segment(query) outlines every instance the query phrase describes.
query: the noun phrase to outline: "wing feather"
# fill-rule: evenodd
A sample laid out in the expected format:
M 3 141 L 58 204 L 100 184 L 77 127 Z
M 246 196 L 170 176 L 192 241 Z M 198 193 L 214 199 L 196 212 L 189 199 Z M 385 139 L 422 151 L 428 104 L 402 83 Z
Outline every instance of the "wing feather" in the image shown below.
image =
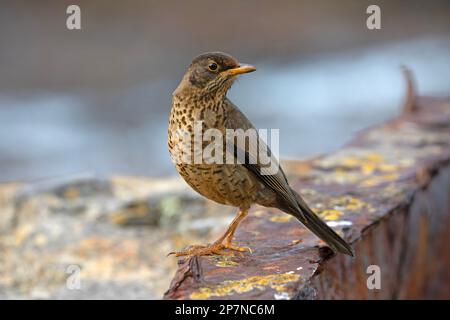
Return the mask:
M 280 166 L 278 161 L 272 153 L 264 141 L 258 136 L 257 141 L 249 141 L 248 147 L 244 150 L 233 141 L 227 140 L 227 152 L 233 152 L 235 159 L 240 159 L 239 155 L 245 155 L 245 161 L 242 165 L 246 167 L 250 171 L 266 186 L 273 190 L 280 198 L 284 200 L 289 207 L 303 215 L 296 198 L 289 185 L 285 174 Z M 230 113 L 225 122 L 227 129 L 241 129 L 245 130 L 252 129 L 256 130 L 249 120 L 245 116 L 230 100 L 227 101 L 230 105 L 229 111 Z M 267 154 L 270 158 L 270 163 L 276 165 L 278 169 L 275 174 L 269 171 L 268 167 L 260 163 L 259 158 L 257 154 L 258 150 L 266 150 Z

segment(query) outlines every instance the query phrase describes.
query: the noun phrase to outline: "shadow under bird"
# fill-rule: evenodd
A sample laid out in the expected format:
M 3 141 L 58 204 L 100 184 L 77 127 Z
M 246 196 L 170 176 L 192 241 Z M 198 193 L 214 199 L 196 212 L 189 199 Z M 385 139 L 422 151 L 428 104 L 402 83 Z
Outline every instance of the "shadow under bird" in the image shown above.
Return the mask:
M 222 254 L 224 249 L 251 252 L 249 248 L 238 247 L 231 243 L 237 227 L 246 216 L 251 205 L 256 204 L 277 208 L 295 217 L 305 226 L 335 251 L 353 256 L 352 247 L 313 212 L 298 193 L 291 188 L 282 169 L 263 141 L 258 136 L 256 142 L 258 146 L 251 145 L 254 141 L 247 144 L 244 149 L 232 140 L 233 149 L 226 148 L 225 152 L 232 152 L 235 160 L 243 153 L 246 161 L 212 163 L 205 161 L 199 163 L 174 160 L 177 171 L 192 188 L 205 197 L 221 204 L 237 207 L 239 212 L 223 235 L 214 243 L 204 246 L 191 246 L 183 251 L 171 252 L 177 256 Z M 168 144 L 172 159 L 179 159 L 179 147 L 184 144 L 186 135 L 193 141 L 196 123 L 201 123 L 202 133 L 209 129 L 219 130 L 225 138 L 227 129 L 256 130 L 240 109 L 227 98 L 226 94 L 238 75 L 255 71 L 255 67 L 240 63 L 230 55 L 219 52 L 201 54 L 193 60 L 180 83 L 174 92 L 169 122 Z M 279 169 L 272 173 L 260 162 L 254 150 L 261 150 L 261 145 L 269 151 L 269 156 Z M 195 147 L 186 149 L 195 157 Z M 202 148 L 209 143 L 202 142 Z M 185 132 L 184 136 L 178 132 Z

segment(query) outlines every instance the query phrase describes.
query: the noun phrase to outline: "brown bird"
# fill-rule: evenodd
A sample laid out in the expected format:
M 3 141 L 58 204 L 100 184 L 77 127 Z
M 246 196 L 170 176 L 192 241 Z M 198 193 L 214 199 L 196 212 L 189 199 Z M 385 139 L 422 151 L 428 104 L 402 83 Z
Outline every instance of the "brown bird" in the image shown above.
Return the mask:
M 168 139 L 169 150 L 178 172 L 191 187 L 205 197 L 219 203 L 239 208 L 239 212 L 223 235 L 211 245 L 203 246 L 191 246 L 186 251 L 172 252 L 175 256 L 221 254 L 226 249 L 241 251 L 251 250 L 232 245 L 232 239 L 239 224 L 246 216 L 251 205 L 255 203 L 267 207 L 274 207 L 294 216 L 305 226 L 337 252 L 353 256 L 353 251 L 350 245 L 317 216 L 308 206 L 298 193 L 291 188 L 283 171 L 265 143 L 258 137 L 242 147 L 227 135 L 227 129 L 257 130 L 240 110 L 225 96 L 238 75 L 255 71 L 255 67 L 240 63 L 230 55 L 219 52 L 201 54 L 193 60 L 182 80 L 174 92 L 169 122 Z M 203 154 L 211 141 L 200 141 L 200 148 L 195 147 L 196 128 L 200 128 L 199 132 L 205 134 L 209 128 L 223 134 L 223 146 L 224 159 L 231 154 L 234 161 L 230 163 L 225 161 L 210 163 L 215 154 L 211 152 L 212 157 L 194 160 Z M 256 152 L 262 148 L 268 151 L 269 158 L 278 170 L 271 172 L 266 165 L 261 162 Z M 182 161 L 181 153 L 185 157 Z M 245 161 L 236 161 L 241 158 Z

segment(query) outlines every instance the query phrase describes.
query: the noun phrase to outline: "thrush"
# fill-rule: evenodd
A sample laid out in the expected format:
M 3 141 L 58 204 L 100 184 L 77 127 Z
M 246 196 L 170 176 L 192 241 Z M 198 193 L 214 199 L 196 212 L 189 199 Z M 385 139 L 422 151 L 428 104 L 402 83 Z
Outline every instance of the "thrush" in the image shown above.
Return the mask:
M 218 203 L 239 208 L 238 213 L 225 232 L 218 240 L 211 244 L 203 246 L 190 246 L 185 250 L 170 253 L 177 256 L 221 254 L 227 249 L 243 252 L 251 249 L 235 246 L 232 242 L 236 229 L 242 220 L 246 217 L 251 206 L 255 204 L 279 209 L 293 216 L 335 251 L 353 256 L 353 251 L 350 245 L 314 213 L 298 193 L 291 188 L 285 175 L 277 160 L 260 136 L 242 146 L 233 139 L 227 138 L 227 130 L 257 130 L 244 114 L 226 96 L 229 89 L 239 75 L 255 71 L 256 67 L 240 63 L 232 56 L 218 51 L 199 55 L 192 62 L 177 88 L 173 93 L 172 106 L 169 120 L 168 139 L 169 150 L 178 172 L 193 189 L 205 197 Z M 227 156 L 231 153 L 232 161 L 213 162 L 200 158 L 201 161 L 195 161 L 208 145 L 208 141 L 200 141 L 200 148 L 195 147 L 195 130 L 200 126 L 201 134 L 210 129 L 223 134 L 224 152 Z M 277 170 L 271 172 L 255 153 L 259 150 L 267 150 L 271 161 L 275 164 Z M 185 159 L 180 161 L 180 153 L 184 153 Z

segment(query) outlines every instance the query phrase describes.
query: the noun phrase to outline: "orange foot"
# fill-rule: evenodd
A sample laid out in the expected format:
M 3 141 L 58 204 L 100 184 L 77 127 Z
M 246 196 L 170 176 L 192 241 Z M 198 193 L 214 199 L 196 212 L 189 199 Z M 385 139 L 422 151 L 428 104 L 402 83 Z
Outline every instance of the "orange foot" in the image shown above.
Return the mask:
M 248 251 L 248 252 L 252 253 L 251 249 L 246 247 L 240 247 L 234 246 L 230 243 L 222 244 L 224 243 L 213 243 L 212 245 L 204 246 L 198 245 L 190 246 L 185 250 L 181 251 L 171 252 L 167 255 L 175 255 L 176 257 L 183 256 L 202 256 L 215 254 L 218 255 L 225 255 L 228 254 L 222 250 L 227 249 L 240 252 L 244 252 Z

